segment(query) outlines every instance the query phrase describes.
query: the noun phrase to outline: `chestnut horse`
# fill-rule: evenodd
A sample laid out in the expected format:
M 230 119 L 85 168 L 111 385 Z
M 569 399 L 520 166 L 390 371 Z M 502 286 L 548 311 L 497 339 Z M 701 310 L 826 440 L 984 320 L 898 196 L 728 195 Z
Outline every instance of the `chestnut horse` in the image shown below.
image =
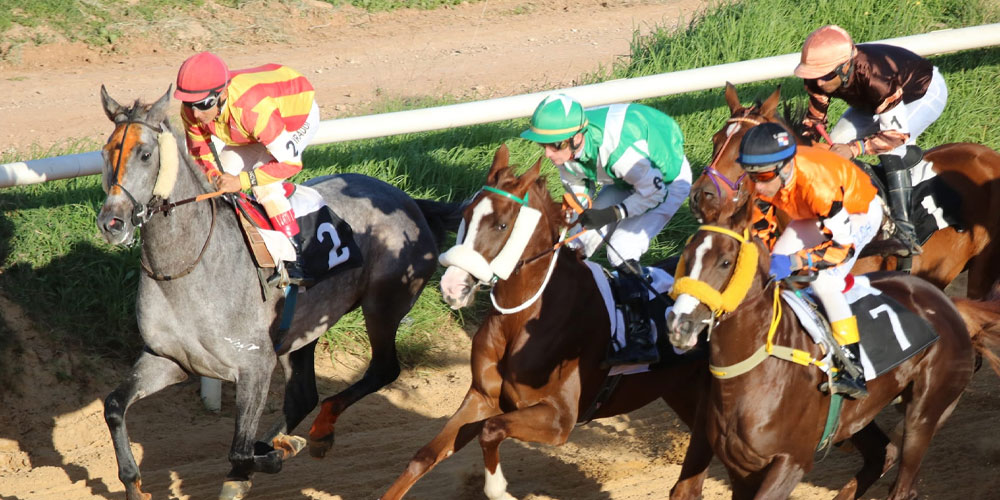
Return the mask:
M 683 251 L 673 292 L 679 296 L 667 319 L 671 343 L 682 349 L 692 345 L 702 328 L 710 327 L 710 371 L 715 375 L 706 401 L 704 431 L 714 451 L 728 470 L 735 498 L 787 498 L 812 465 L 833 398 L 817 389 L 827 377 L 820 369 L 762 355 L 755 364 L 748 360 L 768 345 L 784 346 L 806 352 L 815 360 L 824 356 L 787 307 L 778 298 L 779 285 L 768 276 L 769 254 L 760 240 L 747 238 L 751 216 L 751 202 L 737 206 L 726 224 L 700 227 Z M 831 436 L 833 443 L 849 438 L 863 453 L 866 464 L 839 493 L 837 499 L 857 498 L 895 462 L 894 447 L 870 439 L 878 429 L 870 425 L 875 416 L 898 397 L 905 408 L 904 431 L 898 475 L 889 498 L 896 500 L 917 498 L 915 490 L 920 463 L 934 434 L 953 411 L 975 368 L 977 351 L 989 357 L 997 370 L 996 357 L 984 344 L 1000 340 L 1000 331 L 984 331 L 982 323 L 993 325 L 1000 317 L 993 304 L 958 298 L 955 303 L 940 290 L 922 279 L 902 273 L 879 272 L 867 276 L 873 286 L 928 322 L 940 336 L 936 342 L 867 384 L 869 396 L 860 400 L 844 400 L 838 426 Z M 725 289 L 726 307 L 718 307 L 715 294 Z M 986 319 L 965 321 L 965 315 Z
M 1000 153 L 980 144 L 964 143 L 948 143 L 926 151 L 924 158 L 934 164 L 933 170 L 951 187 L 959 193 L 963 201 L 961 212 L 962 225 L 968 230 L 960 232 L 951 227 L 938 230 L 922 245 L 923 253 L 912 257 L 910 273 L 923 278 L 943 289 L 964 269 L 968 269 L 968 297 L 982 298 L 1000 276 L 1000 241 L 994 241 L 994 235 L 1000 235 L 1000 180 Z M 737 161 L 740 139 L 751 127 L 764 122 L 780 123 L 793 132 L 792 128 L 776 112 L 780 97 L 780 86 L 764 102 L 747 107 L 742 106 L 732 84 L 727 84 L 725 98 L 732 114 L 724 127 L 713 135 L 714 150 L 712 162 L 692 186 L 689 205 L 700 223 L 712 223 L 725 220 L 735 207 L 747 198 L 747 187 L 740 188 L 743 172 Z M 898 263 L 895 255 L 861 255 L 852 271 L 857 274 L 878 270 L 896 270 Z M 796 133 L 800 143 L 805 139 Z
M 710 380 L 703 357 L 622 377 L 612 395 L 591 415 L 587 415 L 610 372 L 600 367 L 607 353 L 611 326 L 605 303 L 591 272 L 578 253 L 565 248 L 552 250 L 567 227 L 560 205 L 552 200 L 544 178 L 539 177 L 540 160 L 519 178 L 509 166 L 507 146 L 501 146 L 496 153 L 484 188 L 465 209 L 457 246 L 441 257 L 443 262 L 464 260 L 479 279 L 457 266 L 449 266 L 441 282 L 444 297 L 455 309 L 472 304 L 477 282 L 490 284 L 494 306 L 473 337 L 471 359 L 472 383 L 460 407 L 431 442 L 421 448 L 381 499 L 398 500 L 433 467 L 477 437 L 483 450 L 486 472 L 485 495 L 491 499 L 512 499 L 499 464 L 499 445 L 506 438 L 556 445 L 565 443 L 578 421 L 624 414 L 662 398 L 690 428 L 700 419 L 695 417 L 701 396 Z M 712 456 L 707 444 L 695 429 L 678 482 L 670 498 L 698 498 Z M 491 276 L 508 274 L 497 270 L 505 258 L 516 259 L 517 264 L 505 279 L 491 280 Z

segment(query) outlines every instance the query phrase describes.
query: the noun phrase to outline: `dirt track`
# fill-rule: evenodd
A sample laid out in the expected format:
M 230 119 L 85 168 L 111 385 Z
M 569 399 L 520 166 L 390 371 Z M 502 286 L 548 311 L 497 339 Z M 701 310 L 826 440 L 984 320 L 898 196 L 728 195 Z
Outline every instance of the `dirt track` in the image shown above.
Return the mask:
M 405 12 L 368 16 L 334 14 L 322 34 L 303 36 L 298 45 L 265 45 L 252 51 L 230 45 L 219 50 L 236 68 L 273 60 L 301 68 L 318 87 L 325 118 L 365 110 L 377 97 L 449 94 L 489 97 L 571 85 L 577 76 L 626 53 L 633 28 L 672 20 L 703 2 L 629 2 L 603 7 L 595 0 L 543 2 L 492 0 L 434 12 Z M 0 362 L 14 363 L 20 373 L 13 392 L 0 393 L 0 498 L 7 500 L 124 499 L 100 402 L 128 370 L 61 348 L 35 329 L 15 305 L 0 296 L 0 311 L 24 351 Z M 252 499 L 368 499 L 376 497 L 402 471 L 411 455 L 434 435 L 457 406 L 469 384 L 468 336 L 456 330 L 435 361 L 443 368 L 404 372 L 397 382 L 353 407 L 338 423 L 337 445 L 325 460 L 295 457 L 279 475 L 256 475 Z M 77 46 L 50 46 L 27 54 L 19 64 L 0 65 L 5 81 L 0 106 L 0 150 L 27 150 L 32 144 L 48 146 L 72 137 L 100 140 L 110 131 L 96 96 L 101 82 L 120 100 L 157 98 L 172 80 L 177 66 L 194 48 L 136 48 L 130 53 L 102 55 Z M 503 466 L 513 495 L 523 499 L 610 500 L 665 498 L 678 473 L 687 433 L 662 403 L 631 414 L 578 427 L 567 445 L 556 447 L 509 442 L 502 447 Z M 142 469 L 144 488 L 157 498 L 214 499 L 228 467 L 226 458 L 233 430 L 233 385 L 225 384 L 221 415 L 205 412 L 197 398 L 198 386 L 194 380 L 141 401 L 127 414 L 133 447 Z M 977 374 L 954 415 L 933 442 L 922 473 L 922 499 L 994 499 L 1000 489 L 1000 379 L 985 370 Z M 475 443 L 443 463 L 413 489 L 412 499 L 482 499 L 483 464 Z M 830 498 L 860 464 L 856 456 L 835 452 L 804 479 L 793 498 Z M 332 394 L 360 376 L 364 362 L 349 356 L 317 353 L 317 369 L 322 395 Z M 724 472 L 716 462 L 706 486 L 706 499 L 729 498 Z M 279 417 L 280 389 L 276 384 L 263 421 L 267 426 Z M 894 475 L 893 470 L 866 498 L 884 497 Z M 882 418 L 890 429 L 899 417 L 890 410 Z M 60 123 L 58 134 L 44 132 L 42 123 Z M 552 28 L 552 18 L 571 28 Z M 296 433 L 304 435 L 313 414 Z M 531 15 L 515 14 L 521 6 Z

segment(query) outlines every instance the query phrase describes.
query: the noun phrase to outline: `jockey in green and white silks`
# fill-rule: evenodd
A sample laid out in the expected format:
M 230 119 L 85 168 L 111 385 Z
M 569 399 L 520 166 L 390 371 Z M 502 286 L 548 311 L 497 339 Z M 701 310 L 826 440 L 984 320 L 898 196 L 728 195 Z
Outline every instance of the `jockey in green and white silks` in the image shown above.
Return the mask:
M 619 104 L 583 109 L 580 103 L 565 95 L 557 94 L 548 97 L 539 104 L 531 120 L 531 128 L 522 133 L 520 137 L 542 144 L 545 154 L 559 169 L 562 181 L 567 190 L 578 195 L 585 193 L 595 200 L 580 217 L 581 225 L 592 230 L 577 239 L 588 257 L 596 251 L 602 240 L 601 235 L 611 234 L 608 240 L 613 249 L 608 251 L 608 261 L 616 267 L 629 260 L 637 261 L 648 249 L 649 243 L 666 225 L 688 196 L 692 179 L 691 169 L 683 151 L 683 136 L 677 123 L 669 116 L 653 108 L 638 104 Z

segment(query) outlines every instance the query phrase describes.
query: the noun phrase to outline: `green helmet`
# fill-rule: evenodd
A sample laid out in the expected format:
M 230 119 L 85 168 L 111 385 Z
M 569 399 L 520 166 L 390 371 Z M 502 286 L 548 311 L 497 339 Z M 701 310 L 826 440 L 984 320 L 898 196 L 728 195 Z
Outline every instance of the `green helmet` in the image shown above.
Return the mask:
M 521 133 L 519 137 L 535 142 L 544 144 L 553 143 L 569 138 L 584 128 L 588 122 L 582 106 L 579 102 L 563 94 L 555 94 L 547 97 L 539 104 L 532 116 L 529 129 Z

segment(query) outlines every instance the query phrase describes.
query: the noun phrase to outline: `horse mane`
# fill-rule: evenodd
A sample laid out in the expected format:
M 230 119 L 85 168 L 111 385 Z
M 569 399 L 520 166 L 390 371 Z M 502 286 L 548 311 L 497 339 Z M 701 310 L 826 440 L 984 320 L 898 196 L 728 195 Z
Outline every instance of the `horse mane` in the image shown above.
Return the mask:
M 802 124 L 802 121 L 808 111 L 808 105 L 800 100 L 783 100 L 781 116 L 776 116 L 782 123 L 785 127 L 793 133 L 797 139 L 799 144 L 810 146 L 813 142 L 811 138 L 805 135 L 806 129 Z

